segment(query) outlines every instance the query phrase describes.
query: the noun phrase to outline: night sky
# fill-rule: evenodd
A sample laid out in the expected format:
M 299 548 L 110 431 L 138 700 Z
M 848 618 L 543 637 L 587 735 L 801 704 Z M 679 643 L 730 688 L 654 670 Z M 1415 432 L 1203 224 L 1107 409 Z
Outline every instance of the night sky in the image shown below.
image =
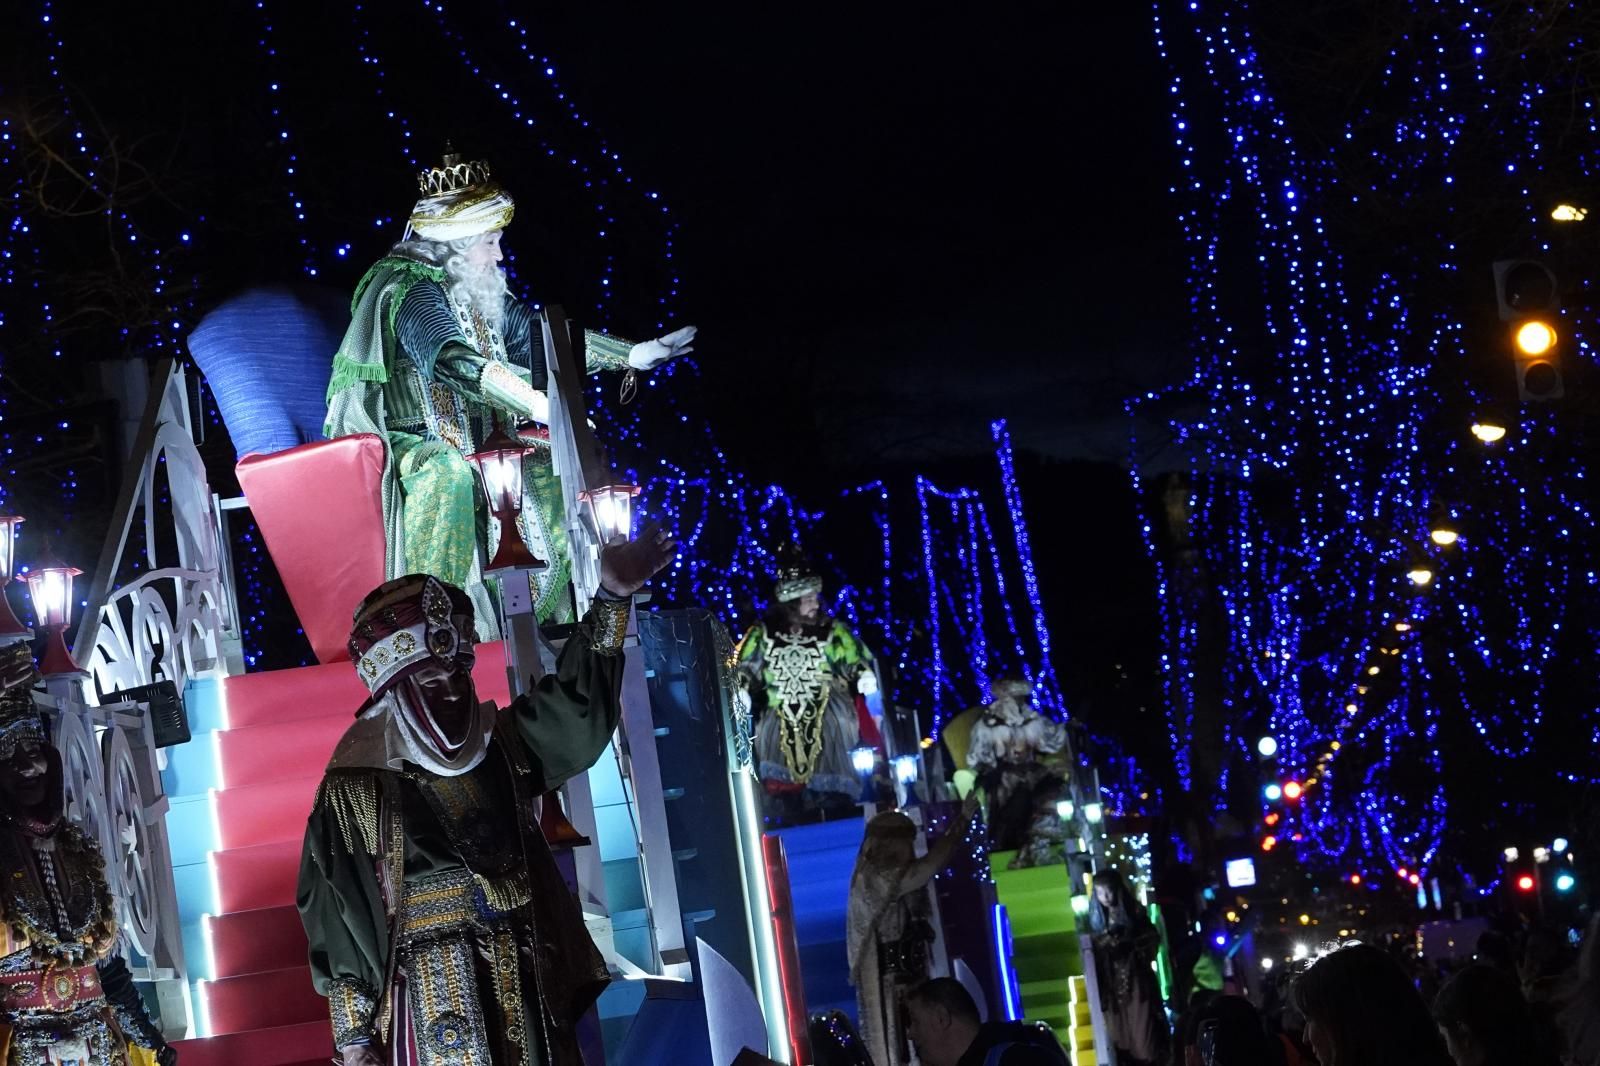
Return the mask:
M 623 19 L 612 5 L 564 5 L 546 14 L 544 27 L 563 57 L 562 75 L 591 113 L 663 187 L 681 214 L 685 237 L 686 305 L 705 327 L 709 369 L 758 386 L 761 400 L 731 406 L 726 420 L 755 445 L 778 412 L 786 423 L 813 426 L 835 464 L 858 465 L 863 437 L 876 455 L 916 460 L 984 446 L 990 417 L 1011 417 L 1021 446 L 1060 457 L 1121 458 L 1127 430 L 1119 401 L 1137 386 L 1171 378 L 1182 337 L 1182 270 L 1172 203 L 1162 76 L 1145 10 L 1139 6 L 1042 3 L 989 4 L 980 15 L 967 5 L 809 5 L 782 13 L 746 6 L 642 7 Z
M 487 157 L 519 201 L 508 241 L 526 295 L 563 304 L 588 323 L 598 291 L 593 199 L 561 156 L 593 154 L 600 131 L 640 184 L 659 190 L 679 223 L 677 320 L 700 325 L 701 407 L 726 449 L 757 481 L 778 481 L 816 500 L 870 477 L 924 472 L 943 484 L 994 483 L 987 425 L 998 416 L 1012 420 L 1041 575 L 1069 700 L 1112 690 L 1126 668 L 1147 678 L 1155 657 L 1154 594 L 1126 462 L 1124 397 L 1180 375 L 1186 306 L 1165 108 L 1166 82 L 1142 5 L 811 5 L 803 6 L 452 3 L 444 11 L 484 72 L 474 75 L 425 5 L 171 5 L 99 12 L 64 4 L 0 44 L 0 102 L 56 101 L 58 74 L 77 102 L 76 119 L 110 133 L 155 180 L 142 194 L 197 239 L 171 253 L 175 276 L 194 271 L 199 309 L 244 285 L 301 279 L 308 254 L 321 254 L 318 281 L 344 293 L 396 236 L 416 188 L 400 149 L 402 118 L 419 159 L 432 163 L 448 137 L 471 158 Z M 610 329 L 645 335 L 655 309 L 637 301 L 659 283 L 660 221 L 637 195 L 615 196 L 618 270 Z M 506 18 L 518 17 L 592 127 L 578 130 L 504 31 Z M 104 256 L 104 227 L 90 218 L 52 228 L 54 269 Z M 96 360 L 128 341 L 101 325 L 73 343 L 74 359 Z M 500 79 L 539 117 L 530 134 L 488 86 Z M 7 373 L 39 371 L 38 389 L 61 388 L 55 368 L 11 361 Z M 226 482 L 232 455 L 222 455 L 213 479 Z

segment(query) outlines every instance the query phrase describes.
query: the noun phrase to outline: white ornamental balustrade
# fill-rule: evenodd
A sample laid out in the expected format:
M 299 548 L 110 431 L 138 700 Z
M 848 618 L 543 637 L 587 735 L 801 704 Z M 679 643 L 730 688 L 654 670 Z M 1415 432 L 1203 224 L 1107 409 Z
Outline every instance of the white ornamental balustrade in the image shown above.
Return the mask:
M 172 681 L 181 694 L 188 679 L 226 675 L 225 643 L 237 637 L 230 578 L 219 534 L 219 511 L 194 440 L 185 373 L 180 365 L 171 364 L 153 394 L 126 470 L 121 493 L 74 646 L 74 657 L 91 674 L 90 702 L 115 699 L 115 693 L 161 681 Z M 143 520 L 143 545 L 138 559 L 140 576 L 116 589 L 111 587 L 123 568 L 128 536 L 137 520 Z

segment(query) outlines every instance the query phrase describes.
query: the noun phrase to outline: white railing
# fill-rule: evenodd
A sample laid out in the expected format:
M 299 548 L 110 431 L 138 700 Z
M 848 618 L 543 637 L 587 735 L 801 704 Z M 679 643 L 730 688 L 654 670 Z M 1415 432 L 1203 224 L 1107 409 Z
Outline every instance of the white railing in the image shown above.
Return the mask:
M 226 593 L 231 576 L 222 565 L 219 511 L 194 439 L 185 371 L 172 362 L 157 380 L 125 472 L 122 489 L 74 645 L 74 657 L 90 673 L 89 702 L 115 699 L 114 693 L 164 680 L 173 682 L 181 694 L 188 679 L 226 675 L 225 646 L 236 633 L 232 596 Z M 141 576 L 116 589 L 111 588 L 124 567 L 128 536 L 137 518 L 143 518 L 143 547 L 138 558 Z

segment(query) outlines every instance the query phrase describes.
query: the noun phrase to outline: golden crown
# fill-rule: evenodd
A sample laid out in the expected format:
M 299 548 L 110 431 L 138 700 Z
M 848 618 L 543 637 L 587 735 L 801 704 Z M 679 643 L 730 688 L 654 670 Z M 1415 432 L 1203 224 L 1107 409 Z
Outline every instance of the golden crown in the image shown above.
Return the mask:
M 436 196 L 444 194 L 461 192 L 472 187 L 488 184 L 491 180 L 490 168 L 486 160 L 464 161 L 448 142 L 440 166 L 428 168 L 420 172 L 418 178 L 420 192 L 425 196 Z

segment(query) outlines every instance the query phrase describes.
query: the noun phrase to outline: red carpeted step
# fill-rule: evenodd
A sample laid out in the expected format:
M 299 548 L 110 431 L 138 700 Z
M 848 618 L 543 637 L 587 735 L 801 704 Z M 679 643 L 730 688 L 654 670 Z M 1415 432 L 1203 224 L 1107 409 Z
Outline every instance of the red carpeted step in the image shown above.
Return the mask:
M 215 734 L 224 785 L 229 789 L 254 785 L 320 772 L 341 736 L 353 720 L 352 714 L 287 720 L 273 724 L 231 729 Z
M 298 1066 L 303 1063 L 316 1063 L 326 1066 L 333 1053 L 331 1031 L 328 1020 L 324 1019 L 294 1025 L 229 1034 L 174 1043 L 182 1066 Z
M 219 912 L 225 914 L 291 905 L 295 902 L 297 877 L 301 854 L 301 840 L 295 839 L 216 852 L 210 857 L 215 867 Z
M 307 944 L 298 910 L 292 903 L 207 917 L 212 957 L 213 978 L 218 979 L 265 971 L 291 968 L 307 963 Z
M 218 791 L 215 795 L 218 834 L 223 851 L 285 841 L 300 842 L 303 838 L 306 822 L 321 778 L 322 764 L 317 762 L 300 770 L 300 775 L 293 779 Z
M 347 662 L 238 675 L 223 680 L 229 729 L 240 729 L 295 720 L 328 717 L 349 721 L 368 694 L 351 664 Z M 480 699 L 491 700 L 502 706 L 509 702 L 503 643 L 479 644 L 474 676 Z
M 314 990 L 308 965 L 242 975 L 204 983 L 203 989 L 212 1033 L 241 1033 L 249 1030 L 264 1029 L 328 1019 L 327 1001 Z

